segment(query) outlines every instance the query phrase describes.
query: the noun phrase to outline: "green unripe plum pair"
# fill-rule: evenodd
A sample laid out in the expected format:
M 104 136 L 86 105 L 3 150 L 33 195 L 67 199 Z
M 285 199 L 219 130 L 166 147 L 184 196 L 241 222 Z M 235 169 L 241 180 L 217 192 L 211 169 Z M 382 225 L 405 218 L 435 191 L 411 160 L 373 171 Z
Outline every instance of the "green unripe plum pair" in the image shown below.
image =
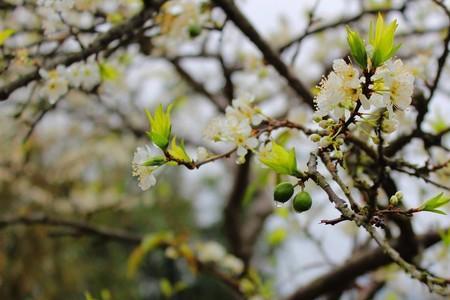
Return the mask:
M 294 192 L 294 186 L 290 183 L 284 182 L 277 185 L 274 191 L 274 197 L 275 201 L 283 203 L 287 202 L 292 196 Z M 296 194 L 293 200 L 293 207 L 295 211 L 300 212 L 306 211 L 310 209 L 312 205 L 312 198 L 308 192 L 303 191 Z

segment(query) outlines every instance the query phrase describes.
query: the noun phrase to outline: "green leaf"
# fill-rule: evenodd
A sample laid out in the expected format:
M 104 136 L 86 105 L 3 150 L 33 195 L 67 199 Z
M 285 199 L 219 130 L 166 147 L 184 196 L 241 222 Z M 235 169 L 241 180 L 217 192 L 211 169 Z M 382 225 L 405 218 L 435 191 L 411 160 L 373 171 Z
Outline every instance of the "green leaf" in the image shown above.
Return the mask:
M 367 66 L 367 53 L 365 47 L 364 41 L 363 40 L 358 33 L 352 30 L 347 26 L 346 31 L 347 29 L 347 41 L 351 51 L 351 55 L 360 66 L 364 70 Z
M 171 142 L 170 147 L 168 150 L 168 152 L 175 160 L 183 162 L 191 162 L 190 158 L 186 152 L 183 141 L 182 140 L 180 144 L 177 143 L 176 138 L 174 136 Z
M 259 154 L 259 160 L 264 164 L 279 174 L 290 175 L 294 176 L 298 175 L 296 156 L 294 148 L 290 149 L 289 151 L 275 142 L 272 141 L 269 147 L 269 150 L 262 150 Z
M 372 66 L 375 68 L 381 65 L 386 61 L 395 55 L 401 45 L 394 45 L 394 40 L 395 32 L 398 26 L 397 20 L 393 20 L 389 25 L 385 25 L 384 20 L 381 14 L 379 14 L 375 26 L 372 21 L 369 30 L 369 44 L 373 47 L 373 52 L 371 58 Z
M 171 282 L 166 278 L 164 278 L 160 280 L 160 286 L 161 292 L 165 298 L 170 298 L 173 294 L 174 293 L 173 288 Z
M 111 292 L 110 291 L 106 289 L 102 289 L 101 292 L 101 299 L 104 300 L 111 300 L 112 298 Z
M 14 29 L 6 29 L 1 31 L 0 32 L 0 46 L 3 45 L 6 40 L 16 32 Z
M 253 180 L 247 187 L 244 193 L 243 200 L 242 198 L 242 203 L 243 207 L 247 207 L 252 201 L 254 199 L 256 194 L 261 188 L 266 186 L 271 172 L 268 170 L 263 170 L 257 175 L 256 180 Z
M 386 294 L 385 300 L 397 300 L 399 299 L 396 293 L 392 292 L 390 292 L 387 296 Z
M 443 206 L 449 203 L 450 201 L 450 197 L 444 195 L 442 192 L 437 195 L 436 196 L 431 198 L 425 202 L 425 203 L 420 206 L 420 210 L 432 212 L 444 215 L 446 215 L 447 214 L 443 211 L 436 208 L 438 208 Z
M 275 247 L 280 245 L 286 238 L 287 237 L 287 233 L 286 229 L 282 228 L 277 228 L 269 233 L 267 237 L 267 243 L 271 246 Z
M 445 247 L 450 247 L 450 229 L 446 231 L 442 231 L 439 233 L 442 241 Z
M 171 120 L 170 113 L 172 106 L 170 104 L 165 112 L 161 103 L 157 108 L 153 116 L 149 111 L 145 110 L 149 121 L 150 127 L 150 131 L 146 133 L 153 143 L 161 149 L 165 150 L 168 146 L 171 133 Z
M 120 73 L 119 72 L 116 68 L 109 64 L 105 62 L 103 62 L 99 64 L 100 73 L 102 80 L 115 80 L 119 77 Z
M 155 156 L 146 161 L 141 165 L 146 166 L 160 166 L 167 162 L 165 157 L 161 156 Z
M 85 299 L 88 300 L 95 300 L 97 299 L 93 297 L 89 292 L 85 292 Z

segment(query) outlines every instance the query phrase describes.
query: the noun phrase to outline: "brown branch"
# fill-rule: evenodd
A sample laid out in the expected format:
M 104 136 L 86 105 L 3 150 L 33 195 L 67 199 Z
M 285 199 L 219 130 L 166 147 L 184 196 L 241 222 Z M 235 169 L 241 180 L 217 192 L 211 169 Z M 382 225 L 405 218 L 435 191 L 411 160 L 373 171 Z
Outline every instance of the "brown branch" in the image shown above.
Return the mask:
M 448 18 L 449 24 L 447 29 L 447 33 L 444 39 L 443 44 L 444 48 L 442 52 L 442 53 L 438 59 L 438 67 L 435 78 L 433 82 L 430 87 L 430 93 L 425 103 L 429 103 L 432 98 L 439 83 L 442 73 L 443 70 L 447 60 L 449 50 L 450 36 L 450 12 L 449 10 L 443 2 L 439 0 L 432 0 L 435 4 L 441 7 L 444 11 Z
M 242 211 L 241 203 L 247 186 L 249 181 L 250 169 L 250 159 L 248 156 L 246 162 L 237 168 L 233 186 L 224 211 L 224 220 L 225 232 L 231 247 L 231 252 L 244 261 L 244 263 L 248 264 L 249 258 L 247 254 L 243 250 L 243 238 L 241 233 L 242 229 Z
M 335 21 L 328 24 L 325 24 L 321 26 L 311 30 L 309 30 L 295 38 L 279 48 L 279 53 L 283 53 L 293 45 L 300 42 L 307 37 L 327 30 L 348 24 L 355 22 L 367 15 L 371 15 L 379 13 L 385 13 L 397 11 L 403 12 L 406 8 L 408 1 L 405 1 L 403 5 L 397 8 L 375 9 L 363 10 L 358 14 L 352 17 Z
M 387 240 L 379 236 L 375 229 L 371 224 L 371 219 L 366 216 L 356 214 L 345 205 L 345 201 L 338 196 L 327 182 L 325 178 L 317 170 L 317 157 L 312 153 L 308 165 L 308 174 L 310 178 L 326 192 L 330 201 L 335 204 L 336 208 L 340 211 L 343 216 L 355 222 L 359 226 L 363 227 L 377 243 L 384 252 L 388 254 L 391 259 L 409 275 L 413 278 L 426 284 L 430 291 L 443 295 L 448 295 L 449 293 L 448 287 L 450 284 L 447 280 L 433 275 L 426 271 L 419 270 L 414 264 L 408 262 L 389 244 Z
M 77 232 L 85 234 L 129 244 L 136 245 L 140 243 L 142 239 L 142 236 L 137 235 L 117 229 L 112 229 L 87 223 L 87 222 L 75 220 L 71 220 L 39 214 L 31 214 L 33 215 L 21 216 L 4 217 L 0 219 L 0 230 L 10 226 L 19 225 L 36 225 L 53 226 L 64 227 L 76 230 Z
M 74 63 L 85 59 L 92 55 L 100 52 L 106 49 L 114 41 L 121 38 L 124 35 L 130 33 L 144 25 L 166 0 L 160 0 L 158 1 L 146 1 L 146 6 L 140 13 L 133 17 L 128 21 L 113 28 L 107 32 L 101 35 L 88 46 L 85 50 L 62 57 L 57 57 L 44 66 L 47 69 L 53 69 L 60 65 L 68 66 Z M 32 81 L 40 79 L 39 68 L 36 69 L 1 87 L 0 88 L 0 101 L 4 101 L 8 99 L 10 94 L 20 87 L 24 87 Z
M 79 234 L 83 234 L 87 236 L 91 236 L 121 243 L 134 246 L 141 244 L 145 237 L 144 236 L 117 229 L 113 229 L 97 225 L 94 225 L 84 221 L 73 220 L 41 214 L 31 214 L 33 215 L 4 217 L 0 218 L 0 230 L 13 226 L 22 225 L 30 226 L 37 225 L 55 227 L 63 227 L 74 230 Z M 236 295 L 237 299 L 243 299 L 239 286 L 238 281 L 228 276 L 219 270 L 210 266 L 203 264 L 196 258 L 196 263 L 202 272 L 210 275 L 230 287 Z M 171 245 L 162 245 L 167 246 Z
M 192 88 L 192 89 L 206 97 L 218 108 L 220 112 L 224 112 L 227 105 L 227 102 L 224 97 L 212 93 L 208 91 L 204 85 L 200 82 L 193 78 L 181 64 L 180 59 L 175 58 L 169 60 L 183 80 L 185 80 Z
M 340 266 L 332 270 L 328 273 L 317 278 L 300 288 L 286 299 L 289 300 L 302 300 L 315 299 L 324 294 L 338 290 L 345 290 L 349 288 L 356 278 L 362 275 L 372 272 L 379 268 L 387 265 L 393 262 L 391 258 L 380 248 L 377 248 L 354 254 L 350 259 Z M 418 237 L 419 242 L 423 248 L 428 248 L 441 241 L 439 232 L 431 232 L 429 233 Z M 408 251 L 408 246 L 398 241 L 394 244 L 394 248 L 401 253 Z
M 213 2 L 223 10 L 227 16 L 255 45 L 262 53 L 266 61 L 275 68 L 280 75 L 285 78 L 288 84 L 296 93 L 299 96 L 311 107 L 313 107 L 313 97 L 309 91 L 298 78 L 294 75 L 292 71 L 281 59 L 277 53 L 262 37 L 234 3 L 233 1 L 227 0 L 214 0 Z

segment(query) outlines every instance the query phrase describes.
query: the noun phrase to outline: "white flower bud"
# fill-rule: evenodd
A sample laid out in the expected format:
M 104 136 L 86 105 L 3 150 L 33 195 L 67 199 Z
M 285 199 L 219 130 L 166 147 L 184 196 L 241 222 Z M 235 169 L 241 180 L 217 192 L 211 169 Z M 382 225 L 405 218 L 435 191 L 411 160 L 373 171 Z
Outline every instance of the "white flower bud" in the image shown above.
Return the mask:
M 389 202 L 390 204 L 394 206 L 398 205 L 399 201 L 399 199 L 394 195 L 390 197 Z
M 397 126 L 397 122 L 393 120 L 384 120 L 382 124 L 381 128 L 383 132 L 388 134 L 394 132 L 396 130 Z
M 313 121 L 317 123 L 320 123 L 318 122 L 322 121 L 322 117 L 321 116 L 317 116 L 317 115 L 313 117 Z
M 321 138 L 322 137 L 318 134 L 312 134 L 310 137 L 310 139 L 314 142 L 319 142 Z
M 332 138 L 329 136 L 325 136 L 327 137 L 322 137 L 319 144 L 320 146 L 320 147 L 324 148 L 329 146 L 332 142 Z
M 319 123 L 319 125 L 320 127 L 325 129 L 326 128 L 328 127 L 328 123 L 327 120 L 321 120 Z

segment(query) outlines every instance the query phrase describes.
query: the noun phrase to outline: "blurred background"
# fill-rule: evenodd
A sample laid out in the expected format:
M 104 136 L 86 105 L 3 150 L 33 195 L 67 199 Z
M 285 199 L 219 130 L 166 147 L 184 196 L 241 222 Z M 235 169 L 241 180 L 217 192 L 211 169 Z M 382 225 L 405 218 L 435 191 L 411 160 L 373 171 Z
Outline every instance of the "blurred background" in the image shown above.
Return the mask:
M 331 226 L 319 225 L 320 220 L 339 216 L 323 193 L 312 184 L 305 186 L 314 198 L 313 208 L 306 214 L 296 215 L 289 206 L 277 207 L 271 199 L 277 177 L 250 158 L 244 168 L 236 165 L 234 157 L 212 163 L 193 171 L 181 167 L 167 168 L 156 174 L 158 184 L 147 191 L 141 191 L 131 173 L 131 162 L 135 148 L 149 143 L 145 133 L 149 128 L 145 110 L 153 111 L 160 104 L 175 103 L 172 115 L 174 133 L 185 140 L 187 150 L 194 158 L 196 147 L 203 146 L 218 154 L 230 149 L 230 145 L 209 142 L 203 138 L 204 127 L 234 98 L 252 94 L 265 114 L 278 118 L 285 117 L 304 125 L 312 124 L 312 110 L 304 104 L 254 46 L 231 21 L 219 30 L 211 25 L 224 24 L 226 17 L 220 9 L 211 7 L 208 21 L 197 37 L 188 36 L 184 23 L 168 26 L 164 35 L 150 30 L 104 54 L 107 65 L 99 84 L 88 90 L 72 88 L 52 105 L 40 92 L 43 82 L 34 81 L 10 94 L 8 100 L 0 103 L 0 299 L 10 300 L 91 299 L 235 299 L 236 295 L 222 282 L 213 276 L 201 272 L 194 276 L 185 263 L 172 259 L 162 250 L 155 250 L 144 256 L 135 275 L 127 276 L 130 255 L 138 244 L 118 242 L 101 236 L 91 235 L 76 227 L 42 224 L 9 225 L 6 221 L 12 216 L 72 220 L 141 235 L 168 231 L 187 238 L 191 243 L 215 241 L 255 269 L 265 291 L 261 297 L 272 299 L 284 299 L 313 280 L 341 265 L 360 250 L 372 247 L 365 233 L 349 222 Z M 339 0 L 304 1 L 236 0 L 236 4 L 259 32 L 291 67 L 295 75 L 312 90 L 329 70 L 333 59 L 348 56 L 344 25 L 349 24 L 360 32 L 366 32 L 377 10 L 383 11 L 387 20 L 397 19 L 399 23 L 399 39 L 403 46 L 398 54 L 414 70 L 417 90 L 426 92 L 426 84 L 434 75 L 449 21 L 442 9 L 431 1 Z M 46 61 L 56 56 L 79 51 L 99 35 L 128 20 L 143 7 L 139 0 L 89 1 L 74 0 L 75 6 L 59 13 L 65 18 L 53 20 L 42 1 L 6 1 L 0 1 L 1 29 L 12 28 L 17 32 L 2 45 L 2 71 L 0 79 L 1 86 L 34 67 L 30 61 Z M 428 293 L 426 287 L 410 279 L 395 267 L 387 265 L 357 278 L 351 285 L 359 288 L 373 281 L 383 283 L 373 299 L 441 299 Z M 449 126 L 449 66 L 443 69 L 443 78 L 422 127 L 429 132 L 437 132 Z M 405 206 L 416 206 L 440 190 L 404 174 L 396 174 L 395 183 L 405 195 Z M 443 276 L 450 276 L 449 244 L 441 243 L 421 253 L 422 265 Z M 426 149 L 421 141 L 413 141 L 399 154 L 411 163 L 421 164 L 431 157 L 443 161 L 450 156 L 446 148 Z M 239 253 L 229 233 L 230 219 L 225 216 L 236 196 L 243 200 L 238 214 L 242 231 L 253 231 Z M 418 235 L 450 225 L 448 216 L 422 214 L 414 217 L 413 228 Z M 299 166 L 305 167 L 308 155 L 315 145 L 302 135 L 290 134 L 288 144 L 296 147 Z M 412 109 L 406 112 L 399 131 L 389 139 L 412 131 L 418 113 Z M 353 288 L 333 299 L 359 299 L 361 289 Z M 444 170 L 435 179 L 448 186 L 450 170 Z M 342 20 L 338 25 L 310 34 L 313 30 Z M 61 33 L 71 33 L 75 27 L 80 36 L 63 38 Z M 289 42 L 306 34 L 299 45 Z M 448 135 L 442 143 L 450 147 Z

